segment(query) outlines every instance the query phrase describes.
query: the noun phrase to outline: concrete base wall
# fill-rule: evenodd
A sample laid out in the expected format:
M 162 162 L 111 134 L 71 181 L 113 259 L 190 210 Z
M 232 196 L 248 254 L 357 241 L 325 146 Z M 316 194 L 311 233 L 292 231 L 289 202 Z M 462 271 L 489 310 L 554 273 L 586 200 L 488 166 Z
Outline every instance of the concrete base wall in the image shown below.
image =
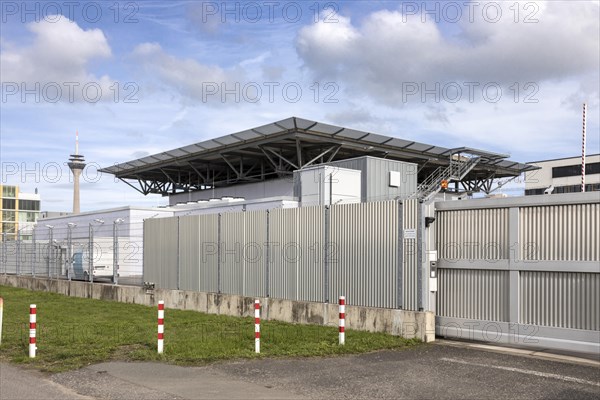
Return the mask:
M 206 313 L 242 317 L 254 317 L 254 298 L 235 295 L 164 289 L 148 291 L 141 287 L 133 286 L 116 286 L 103 284 L 29 277 L 28 276 L 0 275 L 0 285 L 17 287 L 31 290 L 53 292 L 69 296 L 155 306 L 159 300 L 165 300 L 165 308 L 192 310 Z M 346 328 L 350 329 L 374 332 L 382 332 L 407 338 L 416 338 L 424 342 L 433 342 L 435 337 L 435 316 L 433 312 L 423 312 L 354 306 L 346 306 Z M 338 326 L 338 304 L 333 304 L 295 301 L 270 298 L 258 298 L 261 302 L 261 318 L 267 320 L 275 320 L 292 323 L 310 324 Z

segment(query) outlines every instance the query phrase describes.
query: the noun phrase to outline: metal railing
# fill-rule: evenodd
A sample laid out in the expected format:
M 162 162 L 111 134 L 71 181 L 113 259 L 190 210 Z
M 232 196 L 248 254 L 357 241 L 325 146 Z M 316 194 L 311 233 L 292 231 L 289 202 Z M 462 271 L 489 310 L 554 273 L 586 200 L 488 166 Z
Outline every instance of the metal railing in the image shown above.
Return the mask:
M 466 160 L 462 160 L 460 155 L 451 156 L 450 164 L 446 167 L 439 167 L 423 181 L 418 186 L 416 194 L 416 197 L 421 200 L 426 201 L 430 200 L 433 196 L 441 190 L 441 184 L 444 180 L 449 181 L 453 180 L 458 181 L 465 177 L 480 161 L 480 157 L 471 157 Z

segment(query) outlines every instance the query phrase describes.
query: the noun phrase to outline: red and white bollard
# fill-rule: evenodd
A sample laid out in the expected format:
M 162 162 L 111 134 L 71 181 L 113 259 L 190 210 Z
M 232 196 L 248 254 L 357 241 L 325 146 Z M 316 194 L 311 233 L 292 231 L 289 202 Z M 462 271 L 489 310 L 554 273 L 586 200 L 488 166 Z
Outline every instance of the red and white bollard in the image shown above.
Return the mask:
M 162 354 L 164 349 L 164 300 L 163 302 L 162 300 L 158 302 L 158 345 L 157 343 L 158 354 Z
M 256 353 L 260 353 L 260 302 L 257 298 L 257 300 L 255 300 L 255 351 Z
M 29 335 L 29 358 L 35 358 L 36 354 L 36 348 L 37 350 L 36 343 L 36 305 L 31 303 L 30 308 L 30 319 L 29 328 L 30 326 Z
M 2 323 L 3 317 L 3 299 L 4 298 L 0 297 L 0 343 L 1 345 L 2 335 L 2 327 L 3 321 Z
M 344 346 L 345 342 L 345 296 L 340 296 L 339 299 L 339 344 Z

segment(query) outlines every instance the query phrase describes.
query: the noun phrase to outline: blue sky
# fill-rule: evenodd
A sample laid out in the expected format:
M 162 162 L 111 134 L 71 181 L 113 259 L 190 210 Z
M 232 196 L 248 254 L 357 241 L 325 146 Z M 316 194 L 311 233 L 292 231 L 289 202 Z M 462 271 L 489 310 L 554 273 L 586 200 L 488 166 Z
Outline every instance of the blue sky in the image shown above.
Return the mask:
M 19 184 L 24 191 L 40 190 L 44 210 L 71 210 L 71 194 L 69 169 L 64 164 L 74 148 L 75 131 L 79 131 L 81 151 L 88 162 L 82 185 L 82 211 L 132 204 L 153 206 L 166 203 L 160 196 L 145 197 L 110 176 L 97 176 L 96 166 L 106 166 L 294 116 L 450 147 L 469 146 L 511 154 L 512 160 L 527 161 L 580 155 L 581 149 L 581 103 L 588 102 L 588 154 L 600 152 L 599 103 L 599 5 L 598 1 L 504 2 L 497 3 L 348 1 L 326 2 L 270 2 L 140 1 L 134 2 L 77 2 L 71 9 L 61 2 L 2 2 L 0 42 L 2 94 L 0 116 L 2 184 Z M 519 185 L 513 185 L 512 194 L 520 192 Z M 223 87 L 231 92 L 222 98 Z

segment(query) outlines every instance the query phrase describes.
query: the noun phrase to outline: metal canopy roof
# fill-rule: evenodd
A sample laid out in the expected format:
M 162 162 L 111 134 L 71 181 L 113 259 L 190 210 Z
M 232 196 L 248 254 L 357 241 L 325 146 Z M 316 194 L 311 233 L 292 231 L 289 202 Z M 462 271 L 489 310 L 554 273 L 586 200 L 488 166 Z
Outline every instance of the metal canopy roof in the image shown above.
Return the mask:
M 112 174 L 144 194 L 152 193 L 171 194 L 183 191 L 201 190 L 207 187 L 231 185 L 236 183 L 258 181 L 289 175 L 295 170 L 312 165 L 367 155 L 419 164 L 419 177 L 425 176 L 438 167 L 448 165 L 453 154 L 465 154 L 480 157 L 480 162 L 463 180 L 468 181 L 517 176 L 523 172 L 538 168 L 531 165 L 510 161 L 507 155 L 464 147 L 451 149 L 322 123 L 294 117 L 284 120 L 160 153 L 101 169 L 100 171 Z M 125 179 L 138 181 L 139 189 L 133 185 Z

